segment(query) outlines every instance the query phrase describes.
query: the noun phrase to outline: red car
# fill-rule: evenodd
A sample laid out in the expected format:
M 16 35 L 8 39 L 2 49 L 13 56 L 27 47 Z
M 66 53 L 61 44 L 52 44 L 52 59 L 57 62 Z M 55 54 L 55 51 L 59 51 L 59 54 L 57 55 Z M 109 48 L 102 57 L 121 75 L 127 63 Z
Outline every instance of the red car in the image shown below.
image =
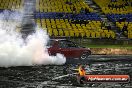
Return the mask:
M 78 45 L 71 41 L 62 39 L 51 39 L 48 44 L 48 51 L 50 55 L 57 55 L 55 54 L 59 53 L 63 54 L 66 58 L 73 58 L 86 59 L 90 54 L 91 56 L 91 52 L 89 48 L 86 48 L 78 46 Z

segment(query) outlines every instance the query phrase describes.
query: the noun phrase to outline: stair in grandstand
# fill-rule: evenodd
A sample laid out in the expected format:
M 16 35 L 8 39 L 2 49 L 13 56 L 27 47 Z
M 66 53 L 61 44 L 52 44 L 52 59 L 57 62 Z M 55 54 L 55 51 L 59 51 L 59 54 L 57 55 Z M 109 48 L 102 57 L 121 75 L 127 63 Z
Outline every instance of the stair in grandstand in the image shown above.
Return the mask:
M 35 5 L 36 7 L 36 1 L 34 0 L 24 0 L 24 14 L 22 22 L 22 24 L 21 29 L 22 27 L 21 32 L 26 38 L 26 34 L 27 35 L 30 33 L 34 32 L 35 28 L 34 14 L 34 12 L 36 8 Z
M 97 5 L 96 6 L 96 2 L 95 4 L 92 0 L 86 0 L 86 2 L 89 6 L 93 8 L 95 12 L 99 14 L 103 21 L 107 22 L 109 24 L 113 27 L 115 27 L 113 23 L 108 20 L 106 16 L 102 11 L 100 7 Z
M 95 11 L 99 16 L 100 14 L 100 16 L 102 20 L 103 21 L 107 23 L 106 25 L 109 26 L 110 25 L 112 30 L 116 33 L 117 36 L 116 39 L 125 39 L 127 38 L 123 35 L 122 34 L 118 36 L 117 31 L 118 28 L 117 28 L 115 23 L 111 22 L 108 18 L 107 20 L 107 16 L 105 14 L 97 4 L 92 0 L 86 0 L 85 2 L 92 8 L 94 9 L 94 13 Z

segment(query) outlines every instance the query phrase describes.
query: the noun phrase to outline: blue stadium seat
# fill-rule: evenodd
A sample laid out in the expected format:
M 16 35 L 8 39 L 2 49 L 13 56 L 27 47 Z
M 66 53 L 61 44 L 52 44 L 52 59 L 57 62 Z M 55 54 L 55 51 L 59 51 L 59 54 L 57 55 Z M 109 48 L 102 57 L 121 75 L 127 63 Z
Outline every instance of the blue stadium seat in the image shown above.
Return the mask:
M 50 12 L 44 12 L 46 13 L 40 12 L 42 13 L 38 12 L 35 12 L 34 17 L 35 19 L 39 18 L 43 19 L 44 18 L 57 19 L 68 19 L 81 20 L 101 20 L 101 16 L 100 18 L 99 15 L 95 13 L 82 14 L 78 14 L 66 13 L 62 12 L 64 13 Z M 62 16 L 60 16 L 61 14 Z M 65 16 L 63 16 L 63 15 L 64 15 Z

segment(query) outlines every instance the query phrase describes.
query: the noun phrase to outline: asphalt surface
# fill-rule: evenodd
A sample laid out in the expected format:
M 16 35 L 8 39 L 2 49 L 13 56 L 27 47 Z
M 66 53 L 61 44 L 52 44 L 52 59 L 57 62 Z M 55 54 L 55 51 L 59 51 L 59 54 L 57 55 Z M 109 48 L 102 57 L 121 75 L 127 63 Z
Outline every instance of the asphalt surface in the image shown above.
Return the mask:
M 76 71 L 72 70 L 78 68 L 79 65 L 82 64 L 86 67 L 88 75 L 89 74 L 123 74 L 130 75 L 130 79 L 132 79 L 132 57 L 131 55 L 123 56 L 116 56 L 96 55 L 92 55 L 86 60 L 69 60 L 65 65 L 57 66 L 53 65 L 41 66 L 20 66 L 18 67 L 0 68 L 0 88 L 77 88 L 75 87 L 84 88 L 132 88 L 132 81 L 131 81 L 127 83 L 89 83 L 82 85 L 78 84 L 76 78 Z

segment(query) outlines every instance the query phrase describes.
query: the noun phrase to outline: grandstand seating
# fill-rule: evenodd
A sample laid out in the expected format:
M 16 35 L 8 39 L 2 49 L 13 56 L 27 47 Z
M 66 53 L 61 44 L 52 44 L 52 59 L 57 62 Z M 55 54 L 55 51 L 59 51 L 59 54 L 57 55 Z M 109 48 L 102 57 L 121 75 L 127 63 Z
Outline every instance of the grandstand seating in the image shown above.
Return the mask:
M 94 38 L 115 38 L 115 33 L 113 31 L 109 30 L 109 32 L 104 26 L 101 30 L 101 21 L 96 21 L 92 20 L 94 21 L 87 20 L 90 22 L 86 24 L 77 24 L 71 23 L 71 20 L 65 19 L 36 19 L 36 21 L 40 27 L 44 28 L 46 27 L 48 32 L 50 36 L 55 36 L 55 37 L 59 36 L 74 37 L 79 37 Z
M 72 37 L 77 37 L 94 38 L 115 38 L 115 34 L 114 32 L 110 30 L 108 32 L 108 29 L 104 27 L 101 27 L 102 20 L 101 20 L 100 16 L 93 12 L 93 9 L 88 6 L 88 5 L 84 3 L 84 0 L 64 0 L 57 0 L 53 2 L 52 0 L 40 0 L 40 1 L 36 6 L 36 12 L 34 16 L 38 25 L 43 28 L 47 27 L 47 32 L 48 32 L 50 36 L 55 36 L 55 37 L 59 36 Z M 89 13 L 80 13 L 81 8 L 85 8 L 89 9 Z M 77 10 L 75 14 L 73 11 L 73 9 L 74 5 Z M 66 4 L 67 1 L 72 1 L 71 4 Z
M 116 26 L 119 27 L 120 31 L 129 38 L 132 38 L 132 22 L 116 22 Z M 127 28 L 127 30 L 123 30 L 123 28 L 126 24 Z
M 22 7 L 23 5 L 23 1 L 25 0 L 0 0 L 0 9 L 18 9 Z
M 102 20 L 100 16 L 95 13 L 93 9 L 88 6 L 84 1 L 84 0 L 47 0 L 38 0 L 36 6 L 36 12 L 34 13 L 34 17 L 37 24 L 37 25 L 41 27 L 48 32 L 49 36 L 59 37 L 57 36 L 63 37 L 61 36 L 70 37 L 74 37 L 91 38 L 115 38 L 115 32 L 111 31 L 113 30 L 109 30 L 104 26 L 102 26 Z M 9 9 L 13 8 L 14 9 L 21 8 L 23 4 L 23 0 L 1 0 L 0 7 L 0 12 L 4 9 Z M 89 12 L 87 13 L 81 13 L 82 8 L 86 9 L 87 8 Z M 72 8 L 76 8 L 76 10 L 74 13 L 74 9 Z
M 132 1 L 128 0 L 119 0 L 113 1 L 115 0 L 111 1 L 113 0 L 104 0 L 100 2 L 99 0 L 94 0 L 96 4 L 97 4 L 101 7 L 102 11 L 106 14 L 108 19 L 113 22 L 116 23 L 116 26 L 119 27 L 119 31 L 122 31 L 122 30 L 125 24 L 127 27 L 127 31 L 123 31 L 123 33 L 123 34 L 129 38 L 132 38 L 131 33 L 132 35 L 131 27 L 132 23 L 131 25 L 132 19 L 132 7 L 131 5 Z
M 71 14 L 67 13 L 59 13 L 55 12 L 43 13 L 37 13 L 36 11 L 35 17 L 34 15 L 35 19 L 39 18 L 44 19 L 50 18 L 48 19 L 67 19 L 80 20 L 101 20 L 101 18 L 95 13 L 81 14 L 73 14 L 69 13 Z
M 104 0 L 102 1 L 98 0 L 94 0 L 96 3 L 97 4 L 101 7 L 102 11 L 106 14 L 127 14 L 132 12 L 132 8 L 130 4 L 127 2 L 125 1 L 127 0 L 118 0 L 115 2 L 113 1 L 112 3 L 112 0 Z
M 74 0 L 75 1 L 70 3 L 72 4 L 66 4 L 66 2 L 69 2 L 73 0 L 53 0 L 55 1 L 51 0 L 39 0 L 39 4 L 38 2 L 36 6 L 37 11 L 42 12 L 64 12 L 69 13 L 73 12 L 73 9 L 74 5 L 77 11 L 77 13 L 79 13 L 81 8 L 88 8 L 90 12 L 93 12 L 93 9 L 88 6 L 88 5 L 84 3 L 84 0 L 78 0 L 80 1 Z
M 121 20 L 124 21 L 131 22 L 132 22 L 132 14 L 109 14 L 107 15 L 108 19 L 109 19 L 113 22 L 121 21 Z M 121 19 L 125 19 L 126 20 L 123 20 Z

